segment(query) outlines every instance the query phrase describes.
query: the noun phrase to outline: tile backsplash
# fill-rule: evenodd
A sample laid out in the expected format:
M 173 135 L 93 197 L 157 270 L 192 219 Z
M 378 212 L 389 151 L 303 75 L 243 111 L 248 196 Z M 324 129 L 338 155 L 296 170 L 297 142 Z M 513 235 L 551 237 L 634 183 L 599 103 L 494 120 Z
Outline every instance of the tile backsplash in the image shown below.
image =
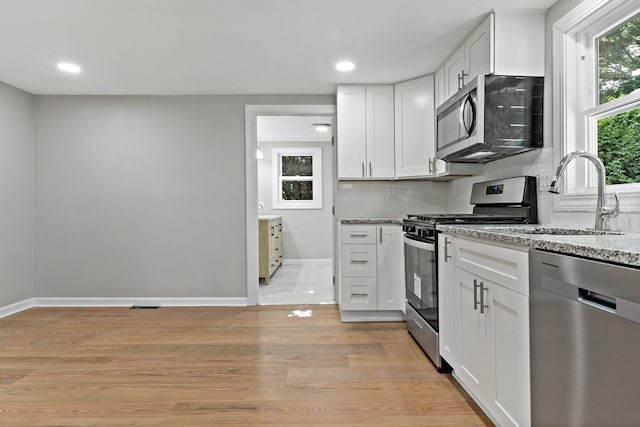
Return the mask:
M 484 174 L 458 179 L 448 182 L 412 181 L 342 181 L 338 183 L 336 198 L 338 218 L 374 218 L 378 217 L 401 218 L 410 213 L 470 213 L 472 209 L 470 203 L 471 185 L 476 182 L 526 175 L 536 176 L 538 180 L 538 211 L 539 223 L 579 227 L 594 227 L 595 210 L 587 212 L 554 211 L 554 198 L 559 196 L 551 194 L 547 190 L 556 168 L 551 147 L 541 149 L 496 161 L 484 165 Z M 611 227 L 616 230 L 640 232 L 640 213 L 626 209 L 622 198 L 620 216 L 611 220 Z
M 337 218 L 402 218 L 411 213 L 442 213 L 447 211 L 447 183 L 419 181 L 338 181 L 336 196 Z

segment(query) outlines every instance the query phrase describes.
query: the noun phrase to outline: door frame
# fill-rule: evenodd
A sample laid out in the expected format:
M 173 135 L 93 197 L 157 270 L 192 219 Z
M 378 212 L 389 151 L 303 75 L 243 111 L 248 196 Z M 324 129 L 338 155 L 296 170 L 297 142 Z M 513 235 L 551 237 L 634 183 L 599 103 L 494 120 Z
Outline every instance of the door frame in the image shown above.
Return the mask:
M 336 113 L 336 105 L 299 105 L 245 105 L 245 192 L 246 200 L 245 204 L 246 238 L 246 269 L 247 305 L 258 305 L 259 278 L 258 257 L 258 214 L 257 210 L 258 202 L 257 161 L 256 155 L 257 147 L 257 116 L 329 116 L 334 117 Z M 334 201 L 336 196 L 334 191 L 332 202 L 336 205 Z M 335 169 L 332 170 L 335 182 Z

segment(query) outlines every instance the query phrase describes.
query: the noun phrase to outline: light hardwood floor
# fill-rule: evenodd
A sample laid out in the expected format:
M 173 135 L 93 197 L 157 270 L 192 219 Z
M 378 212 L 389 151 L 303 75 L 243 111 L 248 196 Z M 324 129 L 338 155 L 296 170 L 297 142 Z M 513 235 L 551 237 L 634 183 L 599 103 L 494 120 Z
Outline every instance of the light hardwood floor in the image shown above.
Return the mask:
M 43 308 L 31 309 L 0 320 L 0 426 L 36 425 L 59 426 L 257 426 L 261 425 L 282 426 L 483 426 L 492 424 L 449 375 L 439 374 L 407 333 L 402 323 L 340 323 L 336 305 L 313 305 L 309 306 L 266 306 L 234 308 L 162 308 L 158 310 L 131 310 L 123 308 Z

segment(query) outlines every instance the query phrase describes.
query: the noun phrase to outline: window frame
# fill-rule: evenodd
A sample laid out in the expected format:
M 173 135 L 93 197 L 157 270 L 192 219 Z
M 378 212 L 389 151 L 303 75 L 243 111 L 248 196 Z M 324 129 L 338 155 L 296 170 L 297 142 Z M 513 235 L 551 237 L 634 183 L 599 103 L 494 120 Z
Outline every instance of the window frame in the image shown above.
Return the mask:
M 598 104 L 598 63 L 597 50 L 594 44 L 596 39 L 640 12 L 640 0 L 624 1 L 598 0 L 584 2 L 554 23 L 553 28 L 553 82 L 554 138 L 559 143 L 555 144 L 554 153 L 555 165 L 567 153 L 578 150 L 584 150 L 597 153 L 597 121 L 602 118 L 640 107 L 640 90 L 604 104 Z M 560 197 L 554 198 L 554 210 L 592 210 L 596 193 L 596 181 L 595 170 L 590 162 L 573 161 L 569 166 L 564 178 Z M 607 194 L 620 193 L 624 198 L 624 207 L 626 211 L 640 209 L 640 183 L 607 185 Z
M 273 209 L 322 209 L 322 147 L 314 146 L 310 147 L 272 147 L 272 177 L 273 199 Z M 297 179 L 291 179 L 291 177 L 282 177 L 281 158 L 284 156 L 312 156 L 312 177 L 297 177 Z M 313 200 L 282 200 L 282 183 L 285 181 L 312 181 Z

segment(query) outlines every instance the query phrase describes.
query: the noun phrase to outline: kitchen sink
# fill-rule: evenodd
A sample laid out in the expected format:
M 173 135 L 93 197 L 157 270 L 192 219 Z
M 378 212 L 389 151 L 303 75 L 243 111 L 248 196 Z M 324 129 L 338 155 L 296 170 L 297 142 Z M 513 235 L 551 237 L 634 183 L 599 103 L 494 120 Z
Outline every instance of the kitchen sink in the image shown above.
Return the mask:
M 520 234 L 535 235 L 575 235 L 579 236 L 584 235 L 624 235 L 624 233 L 616 231 L 611 231 L 599 230 L 584 228 L 573 228 L 551 227 L 539 226 L 541 227 L 492 227 L 491 230 L 498 232 L 504 232 Z

